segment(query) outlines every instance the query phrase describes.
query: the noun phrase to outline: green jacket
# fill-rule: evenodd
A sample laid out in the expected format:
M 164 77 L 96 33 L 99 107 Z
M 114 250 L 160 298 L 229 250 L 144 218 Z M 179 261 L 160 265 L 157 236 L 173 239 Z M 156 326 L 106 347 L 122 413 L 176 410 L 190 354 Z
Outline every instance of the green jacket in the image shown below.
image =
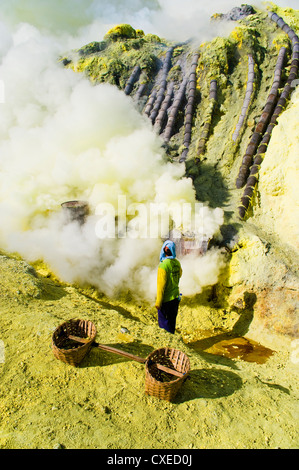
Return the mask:
M 159 308 L 161 307 L 162 303 L 167 302 L 179 297 L 179 281 L 182 274 L 182 270 L 180 262 L 176 259 L 166 258 L 160 263 L 158 267 L 157 286 L 157 292 L 156 307 Z

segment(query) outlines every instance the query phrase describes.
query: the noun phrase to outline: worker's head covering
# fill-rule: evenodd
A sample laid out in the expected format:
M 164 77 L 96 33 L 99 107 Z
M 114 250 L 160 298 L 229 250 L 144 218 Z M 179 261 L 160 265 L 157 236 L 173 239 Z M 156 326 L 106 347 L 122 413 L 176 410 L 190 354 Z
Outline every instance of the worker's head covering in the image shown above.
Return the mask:
M 167 258 L 172 259 L 176 258 L 175 242 L 174 244 L 174 242 L 170 240 L 166 240 L 163 244 L 160 254 L 160 262 Z M 171 256 L 166 255 L 163 248 L 168 247 L 171 253 Z

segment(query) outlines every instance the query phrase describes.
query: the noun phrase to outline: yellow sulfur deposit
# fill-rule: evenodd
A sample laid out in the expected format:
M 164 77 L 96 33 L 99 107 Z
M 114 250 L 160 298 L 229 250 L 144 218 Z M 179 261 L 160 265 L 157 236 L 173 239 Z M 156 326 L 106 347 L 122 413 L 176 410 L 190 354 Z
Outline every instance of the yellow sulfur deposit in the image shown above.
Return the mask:
M 130 38 L 135 38 L 136 36 L 136 32 L 134 28 L 131 25 L 127 24 L 119 24 L 121 25 L 117 25 L 110 29 L 104 37 L 104 39 L 109 39 L 113 41 L 115 41 L 119 39 Z
M 253 235 L 238 239 L 240 248 L 232 254 L 231 260 L 229 264 L 229 277 L 228 275 L 229 285 L 232 286 L 237 285 L 245 280 L 251 280 L 253 273 L 256 278 L 258 275 L 258 267 L 261 266 L 262 267 L 263 258 L 265 254 L 264 246 L 261 241 L 256 235 Z
M 299 188 L 298 184 L 299 176 L 299 165 L 298 161 L 299 149 L 298 123 L 299 107 L 299 86 L 293 93 L 290 107 L 280 116 L 278 126 L 273 130 L 273 134 L 264 160 L 261 166 L 259 184 L 259 189 L 261 201 L 261 216 L 267 225 L 272 227 L 273 231 L 279 236 L 283 243 L 291 245 L 294 249 L 298 250 L 299 246 Z

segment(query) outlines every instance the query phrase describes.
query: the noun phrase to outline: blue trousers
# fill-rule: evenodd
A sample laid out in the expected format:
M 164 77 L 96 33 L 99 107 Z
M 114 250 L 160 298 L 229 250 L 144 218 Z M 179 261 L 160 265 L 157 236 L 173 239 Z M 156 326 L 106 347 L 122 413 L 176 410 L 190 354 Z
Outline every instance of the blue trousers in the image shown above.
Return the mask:
M 161 309 L 158 309 L 158 323 L 160 328 L 162 328 L 171 333 L 174 334 L 175 330 L 177 314 L 178 314 L 179 299 L 174 299 L 168 302 L 162 303 Z

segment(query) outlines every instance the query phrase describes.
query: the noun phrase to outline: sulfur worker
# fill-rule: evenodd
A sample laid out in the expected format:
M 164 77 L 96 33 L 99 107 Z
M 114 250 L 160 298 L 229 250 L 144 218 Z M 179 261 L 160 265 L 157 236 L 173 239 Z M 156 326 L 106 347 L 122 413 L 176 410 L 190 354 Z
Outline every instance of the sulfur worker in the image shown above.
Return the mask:
M 160 254 L 160 263 L 158 267 L 157 280 L 157 294 L 155 307 L 157 308 L 158 314 L 158 321 L 159 327 L 164 329 L 174 335 L 177 315 L 180 297 L 179 290 L 179 281 L 182 274 L 182 270 L 180 262 L 176 258 L 175 243 L 167 239 L 163 244 Z

